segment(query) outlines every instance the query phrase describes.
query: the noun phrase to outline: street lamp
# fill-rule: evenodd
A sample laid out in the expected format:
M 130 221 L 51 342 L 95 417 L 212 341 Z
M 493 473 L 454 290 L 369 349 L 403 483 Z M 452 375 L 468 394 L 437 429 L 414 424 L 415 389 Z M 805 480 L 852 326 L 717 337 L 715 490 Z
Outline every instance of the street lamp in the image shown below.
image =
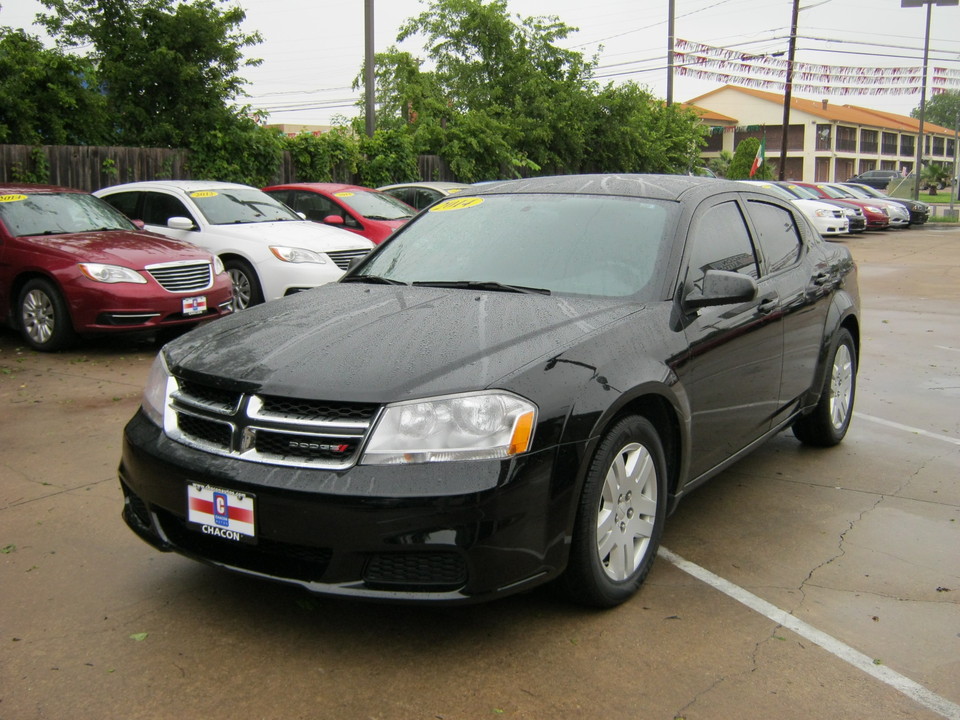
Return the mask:
M 925 106 L 928 68 L 929 41 L 932 7 L 935 4 L 939 6 L 955 6 L 960 5 L 960 0 L 901 0 L 901 7 L 906 8 L 927 6 L 926 19 L 923 62 L 923 71 L 917 145 L 917 153 L 914 171 L 915 175 L 915 180 L 913 197 L 914 201 L 919 199 L 921 165 L 922 163 Z

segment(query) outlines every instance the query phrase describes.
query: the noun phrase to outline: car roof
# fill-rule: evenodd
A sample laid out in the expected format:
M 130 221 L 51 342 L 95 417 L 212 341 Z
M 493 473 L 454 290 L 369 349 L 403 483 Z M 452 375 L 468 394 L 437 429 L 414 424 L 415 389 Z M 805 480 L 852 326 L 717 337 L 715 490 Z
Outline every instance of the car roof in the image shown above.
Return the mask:
M 105 191 L 135 190 L 142 189 L 176 189 L 187 193 L 199 190 L 222 189 L 257 189 L 248 185 L 218 181 L 196 180 L 154 180 L 152 181 L 141 181 L 110 186 L 101 189 Z
M 301 189 L 317 191 L 323 191 L 332 193 L 349 191 L 354 192 L 378 192 L 374 189 L 369 187 L 350 184 L 338 183 L 308 182 L 302 182 L 300 183 L 285 183 L 267 186 L 264 190 L 293 189 Z
M 399 188 L 425 188 L 429 189 L 442 190 L 471 187 L 470 184 L 448 181 L 424 181 L 422 182 L 416 182 L 400 183 L 382 186 L 376 189 L 381 190 Z
M 715 178 L 681 175 L 635 174 L 594 174 L 584 175 L 554 176 L 494 182 L 464 190 L 464 195 L 523 194 L 569 194 L 623 196 L 677 201 L 687 194 L 710 194 L 718 192 L 742 192 L 747 189 L 744 184 L 734 181 Z
M 66 193 L 89 194 L 85 191 L 74 188 L 61 186 L 25 183 L 0 183 L 0 194 L 27 193 Z

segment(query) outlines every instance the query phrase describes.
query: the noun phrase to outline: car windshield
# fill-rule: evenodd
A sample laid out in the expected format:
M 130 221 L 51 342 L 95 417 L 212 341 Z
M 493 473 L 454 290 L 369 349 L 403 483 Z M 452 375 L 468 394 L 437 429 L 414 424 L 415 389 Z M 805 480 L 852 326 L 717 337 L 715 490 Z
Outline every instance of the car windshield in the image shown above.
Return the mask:
M 385 244 L 348 280 L 411 284 L 472 287 L 482 289 L 543 292 L 618 297 L 633 296 L 643 300 L 655 298 L 662 277 L 662 269 L 676 223 L 677 203 L 634 198 L 558 194 L 544 195 L 509 194 L 477 197 L 454 196 L 431 207 Z
M 135 226 L 123 215 L 105 202 L 91 195 L 80 193 L 8 193 L 0 196 L 0 219 L 13 236 L 51 235 L 95 231 L 124 230 L 134 230 Z
M 213 225 L 221 225 L 284 221 L 302 221 L 301 217 L 281 203 L 255 188 L 220 188 L 208 190 L 197 190 L 188 194 L 209 223 Z
M 879 193 L 875 196 L 861 188 L 857 187 L 844 186 L 843 190 L 848 193 L 848 197 L 851 197 L 859 199 L 867 199 L 872 197 L 883 198 L 884 196 Z
M 334 196 L 365 218 L 373 220 L 405 220 L 416 214 L 416 210 L 407 205 L 403 202 L 385 193 L 362 191 L 339 191 Z
M 795 185 L 790 185 L 785 188 L 797 197 L 807 199 L 822 199 L 822 196 L 814 190 L 801 186 Z
M 797 196 L 780 186 L 769 183 L 759 183 L 752 181 L 742 181 L 749 184 L 757 186 L 778 196 L 784 199 L 791 200 L 797 199 Z
M 819 185 L 820 188 L 829 195 L 834 198 L 841 199 L 858 199 L 858 196 L 848 189 L 830 185 Z
M 861 193 L 863 197 L 884 198 L 888 196 L 869 186 L 861 186 L 859 185 L 855 187 L 851 187 L 851 192 L 857 193 Z

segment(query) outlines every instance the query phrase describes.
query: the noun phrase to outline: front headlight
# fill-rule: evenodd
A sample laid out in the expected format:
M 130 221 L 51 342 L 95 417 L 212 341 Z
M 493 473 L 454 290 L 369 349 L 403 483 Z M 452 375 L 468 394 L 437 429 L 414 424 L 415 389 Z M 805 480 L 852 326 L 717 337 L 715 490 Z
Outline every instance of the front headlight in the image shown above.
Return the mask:
M 833 215 L 832 211 L 827 210 L 823 209 L 816 209 L 814 212 L 817 217 L 832 217 Z
M 162 352 L 156 356 L 148 376 L 142 399 L 142 408 L 146 416 L 160 428 L 164 428 L 164 413 L 169 396 L 173 389 L 172 385 L 175 383 L 167 368 Z
M 387 406 L 372 434 L 360 464 L 407 464 L 464 460 L 503 459 L 528 451 L 531 447 L 537 411 L 536 406 L 527 400 L 508 393 L 491 391 L 400 403 Z
M 213 264 L 214 274 L 218 275 L 222 274 L 226 272 L 224 264 L 219 256 L 213 256 Z
M 886 215 L 887 214 L 885 210 L 881 208 L 874 206 L 865 206 L 865 209 L 870 212 L 875 213 L 882 214 Z
M 311 263 L 326 264 L 327 260 L 325 256 L 319 253 L 303 248 L 280 246 L 270 246 L 271 252 L 281 261 L 293 263 Z
M 125 267 L 119 266 L 96 263 L 80 263 L 79 268 L 84 276 L 94 281 L 106 283 L 125 283 L 146 284 L 147 280 L 139 272 Z

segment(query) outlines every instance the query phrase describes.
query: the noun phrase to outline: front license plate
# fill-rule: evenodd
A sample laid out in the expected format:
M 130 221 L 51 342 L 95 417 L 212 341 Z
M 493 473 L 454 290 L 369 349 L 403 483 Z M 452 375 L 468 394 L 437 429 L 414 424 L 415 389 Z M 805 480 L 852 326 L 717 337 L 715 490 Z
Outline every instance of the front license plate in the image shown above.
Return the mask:
M 207 309 L 207 301 L 205 296 L 195 296 L 197 297 L 184 298 L 182 302 L 183 315 L 197 315 L 206 313 Z
M 188 522 L 196 529 L 206 535 L 217 537 L 227 541 L 256 543 L 254 495 L 242 493 L 198 483 L 191 483 L 187 485 L 188 505 Z

